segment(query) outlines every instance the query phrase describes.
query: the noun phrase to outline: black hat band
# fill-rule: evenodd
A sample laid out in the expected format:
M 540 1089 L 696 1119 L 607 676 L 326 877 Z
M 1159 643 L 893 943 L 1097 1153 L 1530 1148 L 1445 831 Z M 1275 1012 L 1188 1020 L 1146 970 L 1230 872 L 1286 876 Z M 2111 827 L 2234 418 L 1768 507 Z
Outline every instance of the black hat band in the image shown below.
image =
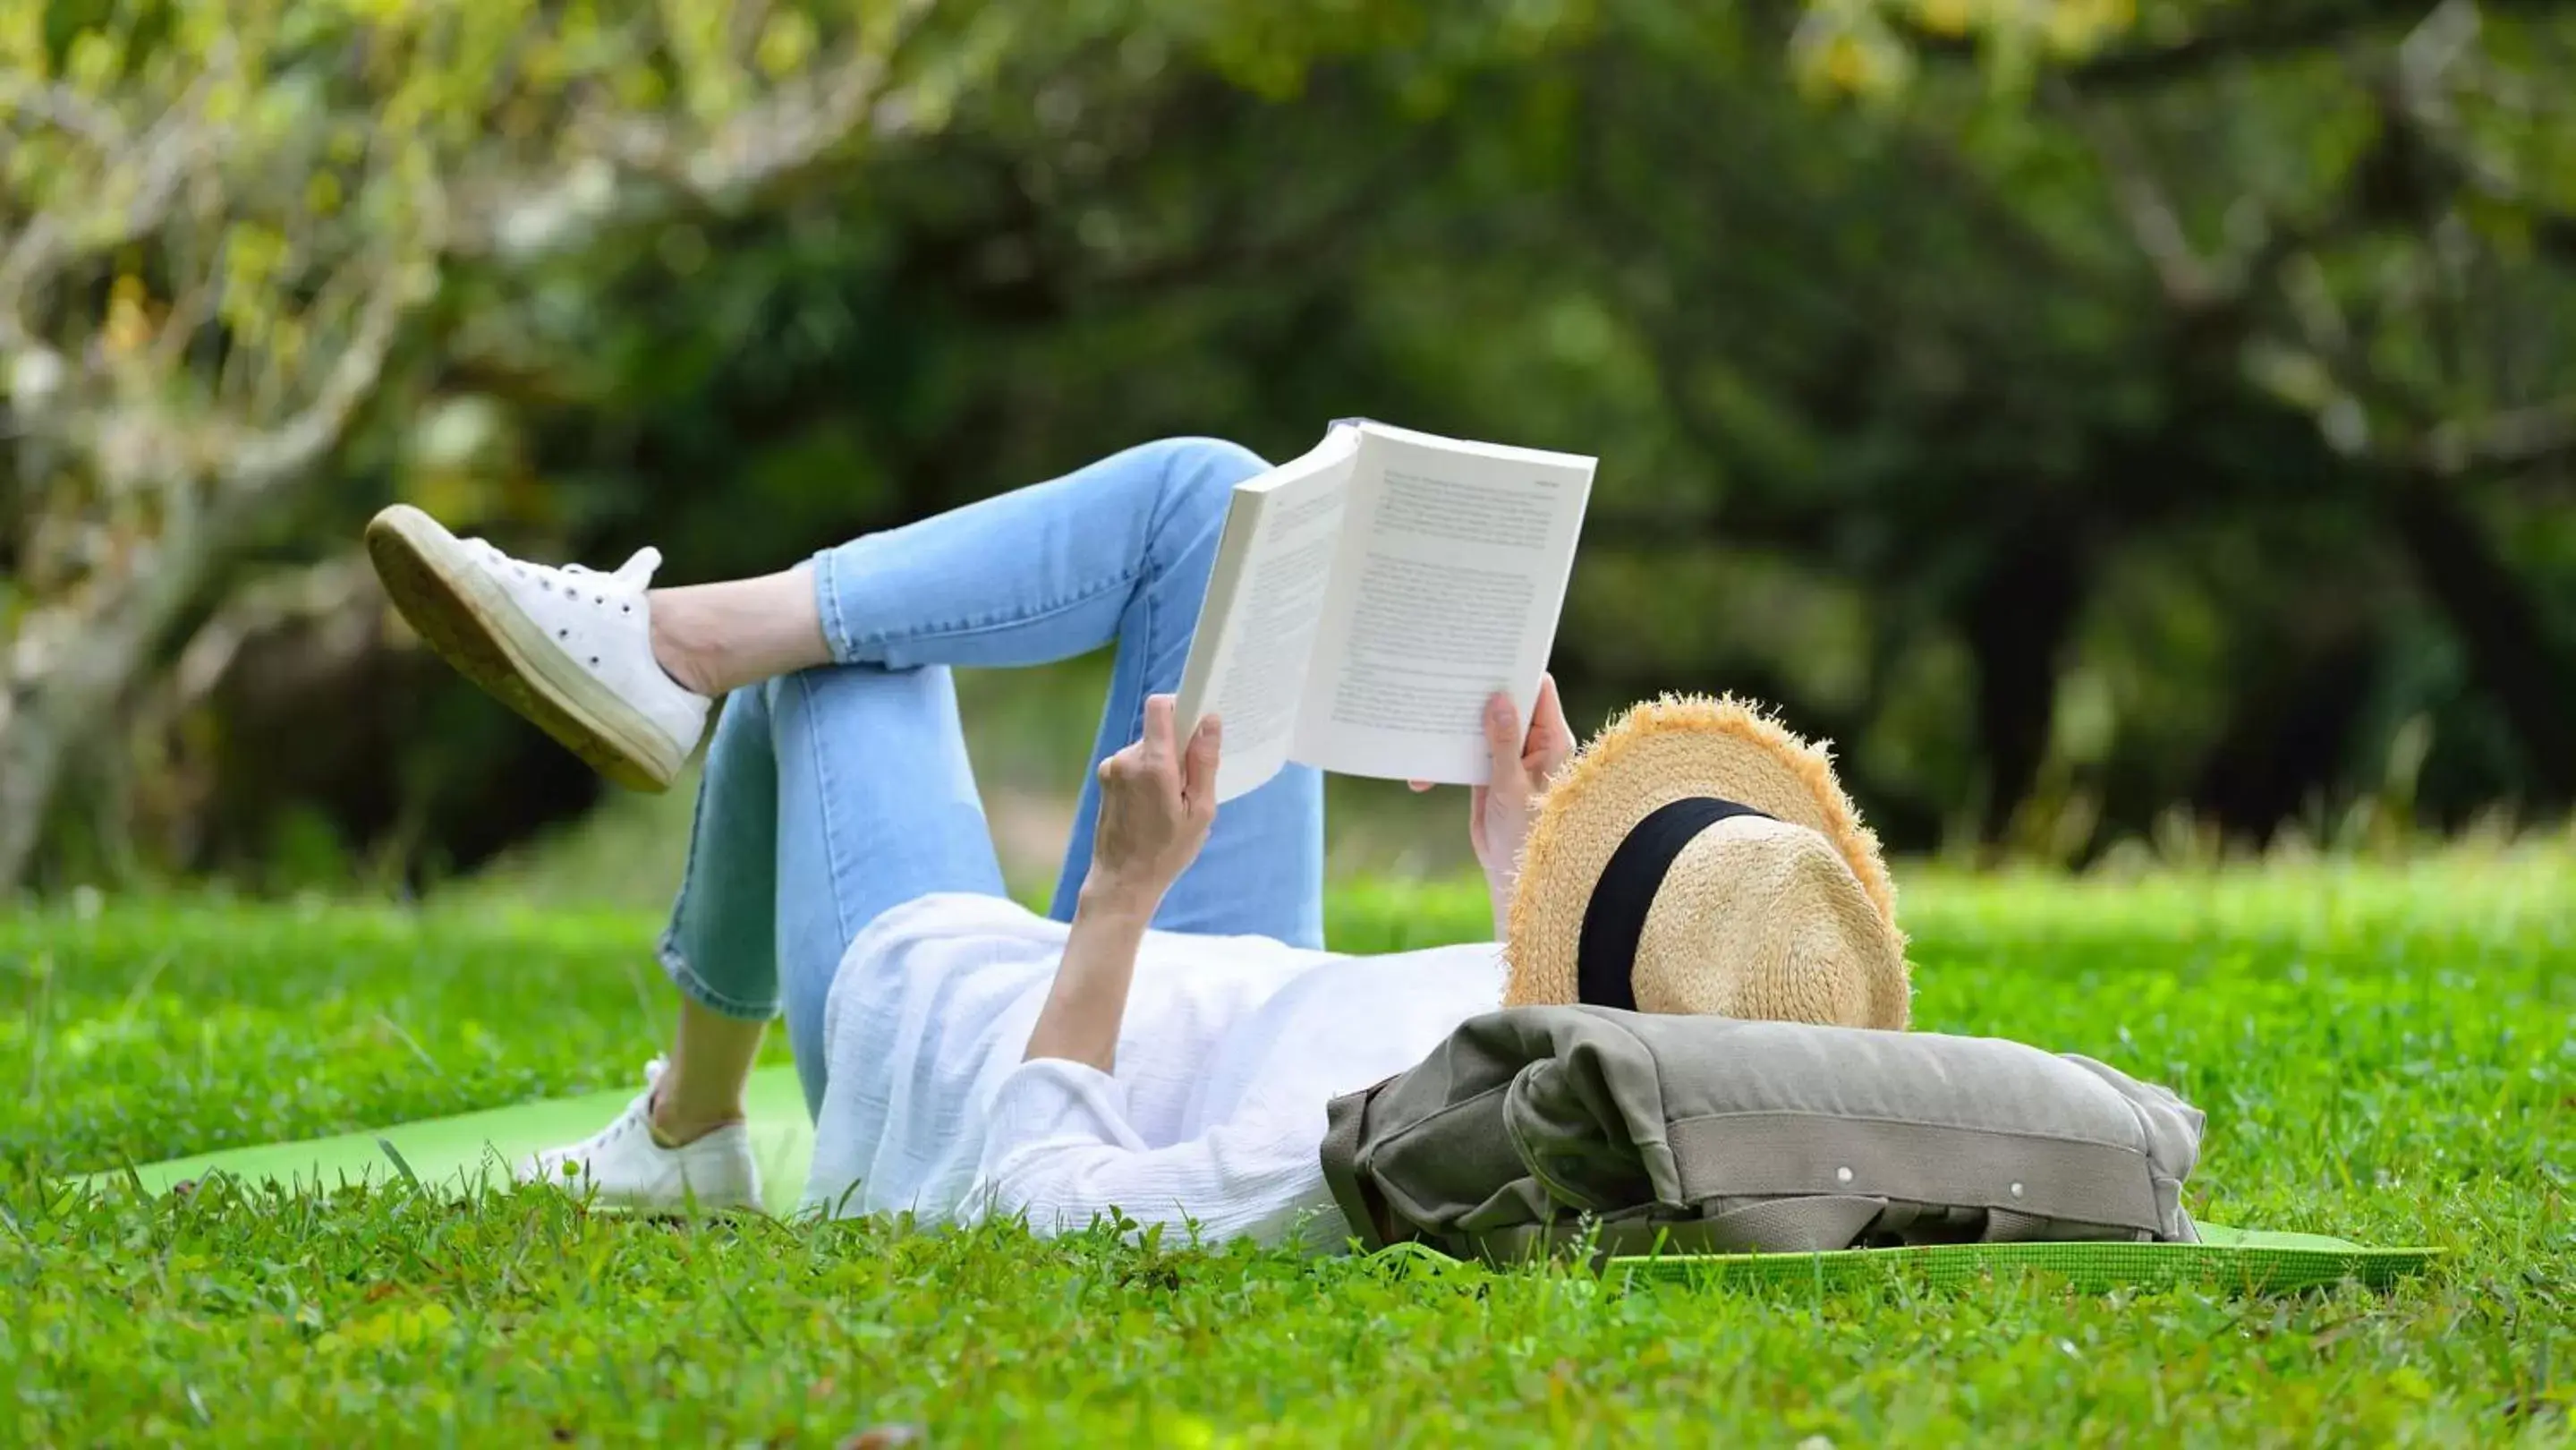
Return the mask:
M 1692 840 L 1720 821 L 1737 817 L 1773 818 L 1766 813 L 1739 803 L 1711 797 L 1685 797 L 1655 810 L 1632 827 L 1603 869 L 1587 903 L 1578 946 L 1578 1002 L 1626 1010 L 1637 1010 L 1632 978 L 1637 950 L 1648 912 L 1673 861 Z

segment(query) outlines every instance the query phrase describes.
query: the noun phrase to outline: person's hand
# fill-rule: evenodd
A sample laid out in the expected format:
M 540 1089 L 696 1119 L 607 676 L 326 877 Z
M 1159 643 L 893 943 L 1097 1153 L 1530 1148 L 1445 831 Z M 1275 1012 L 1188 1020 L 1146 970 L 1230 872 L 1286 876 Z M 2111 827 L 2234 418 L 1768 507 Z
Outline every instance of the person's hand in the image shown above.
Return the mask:
M 1543 676 L 1529 728 L 1524 732 L 1509 694 L 1498 692 L 1488 701 L 1483 723 L 1490 756 L 1488 782 L 1471 789 L 1470 834 L 1472 847 L 1486 877 L 1500 932 L 1513 887 L 1521 848 L 1527 837 L 1536 802 L 1548 778 L 1570 758 L 1576 746 L 1551 675 Z M 1430 783 L 1410 782 L 1415 791 L 1427 791 Z
M 1221 730 L 1215 715 L 1203 719 L 1184 746 L 1175 740 L 1175 698 L 1166 694 L 1150 696 L 1145 703 L 1143 737 L 1101 762 L 1099 777 L 1101 788 L 1093 858 L 1082 891 L 1084 899 L 1103 909 L 1138 912 L 1149 916 L 1204 843 L 1214 817 Z

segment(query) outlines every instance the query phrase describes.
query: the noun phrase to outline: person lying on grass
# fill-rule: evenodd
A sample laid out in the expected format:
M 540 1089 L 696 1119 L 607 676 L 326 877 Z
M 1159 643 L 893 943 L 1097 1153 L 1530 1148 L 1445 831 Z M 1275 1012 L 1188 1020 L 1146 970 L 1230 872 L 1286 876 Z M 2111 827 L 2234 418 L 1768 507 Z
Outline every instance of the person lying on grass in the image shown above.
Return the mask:
M 645 549 L 613 574 L 527 563 L 397 506 L 370 524 L 369 550 L 394 604 L 440 656 L 621 784 L 667 788 L 724 697 L 707 752 L 684 883 L 657 953 L 681 999 L 676 1035 L 634 1102 L 598 1135 L 519 1164 L 519 1172 L 643 1209 L 761 1203 L 741 1098 L 768 1020 L 783 1014 L 817 1142 L 804 1205 L 830 1212 L 910 1211 L 924 1224 L 1019 1213 L 1041 1232 L 1079 1229 L 1103 1213 L 1331 1249 L 1348 1242 L 1318 1163 L 1327 1101 L 1410 1067 L 1464 1021 L 1508 1003 L 1571 1002 L 1902 1028 L 1907 971 L 1879 850 L 1832 778 L 1826 755 L 1740 702 L 1672 699 L 1638 707 L 1578 755 L 1551 680 L 1525 726 L 1501 694 L 1487 710 L 1491 781 L 1471 792 L 1469 834 L 1491 890 L 1497 941 L 1361 958 L 1322 951 L 1323 783 L 1300 766 L 1216 810 L 1221 721 L 1176 722 L 1175 691 L 1233 487 L 1265 465 L 1226 442 L 1180 439 L 1134 448 L 1059 478 L 826 550 L 783 573 L 695 587 L 650 589 L 659 554 Z M 1052 910 L 1041 918 L 1008 899 L 967 757 L 949 670 L 1058 662 L 1115 641 L 1110 685 Z

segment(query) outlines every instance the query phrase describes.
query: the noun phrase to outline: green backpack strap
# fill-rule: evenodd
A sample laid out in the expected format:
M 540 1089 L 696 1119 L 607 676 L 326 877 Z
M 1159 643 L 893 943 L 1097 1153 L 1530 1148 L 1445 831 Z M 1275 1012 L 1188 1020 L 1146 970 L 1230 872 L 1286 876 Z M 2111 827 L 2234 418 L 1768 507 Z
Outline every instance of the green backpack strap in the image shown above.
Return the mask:
M 1386 1247 L 1396 1238 L 1412 1239 L 1413 1234 L 1391 1235 L 1384 1204 L 1366 1186 L 1358 1159 L 1369 1100 L 1391 1077 L 1370 1088 L 1331 1100 L 1327 1107 L 1327 1131 L 1320 1148 L 1321 1168 L 1337 1205 L 1364 1251 L 1372 1252 Z

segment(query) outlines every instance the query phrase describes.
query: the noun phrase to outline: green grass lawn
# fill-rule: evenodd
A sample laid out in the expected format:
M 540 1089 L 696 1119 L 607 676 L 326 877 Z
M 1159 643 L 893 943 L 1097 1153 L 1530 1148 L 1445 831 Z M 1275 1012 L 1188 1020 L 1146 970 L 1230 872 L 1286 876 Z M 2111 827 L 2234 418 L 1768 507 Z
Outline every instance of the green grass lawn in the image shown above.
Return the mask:
M 667 1226 L 587 1213 L 550 1191 L 495 1192 L 463 1204 L 398 1189 L 312 1197 L 85 1198 L 48 1184 L 71 1172 L 630 1083 L 667 1025 L 670 1001 L 645 953 L 655 922 L 635 913 L 115 902 L 21 914 L 0 926 L 0 1260 L 9 1296 L 0 1323 L 0 1443 L 125 1441 L 833 1443 L 871 1425 L 926 1423 L 934 1443 L 1813 1442 L 2099 1441 L 2129 1443 L 2564 1442 L 2576 1388 L 2576 1233 L 2567 1200 L 2576 1105 L 2576 854 L 2560 848 L 2399 868 L 2306 868 L 2116 884 L 1924 878 L 1907 893 L 1924 1029 L 1999 1034 L 2094 1055 L 2183 1092 L 2212 1119 L 2190 1206 L 2208 1220 L 2451 1248 L 2443 1267 L 2386 1295 L 2351 1289 L 2273 1300 L 2181 1291 L 2085 1298 L 2040 1277 L 1937 1293 L 1897 1280 L 1866 1291 L 1613 1292 L 1575 1273 L 1498 1275 L 1085 1239 L 1040 1244 L 1009 1228 L 913 1235 L 880 1224 Z M 1372 951 L 1476 934 L 1481 907 L 1472 890 L 1392 887 L 1340 891 L 1331 918 L 1339 946 Z

